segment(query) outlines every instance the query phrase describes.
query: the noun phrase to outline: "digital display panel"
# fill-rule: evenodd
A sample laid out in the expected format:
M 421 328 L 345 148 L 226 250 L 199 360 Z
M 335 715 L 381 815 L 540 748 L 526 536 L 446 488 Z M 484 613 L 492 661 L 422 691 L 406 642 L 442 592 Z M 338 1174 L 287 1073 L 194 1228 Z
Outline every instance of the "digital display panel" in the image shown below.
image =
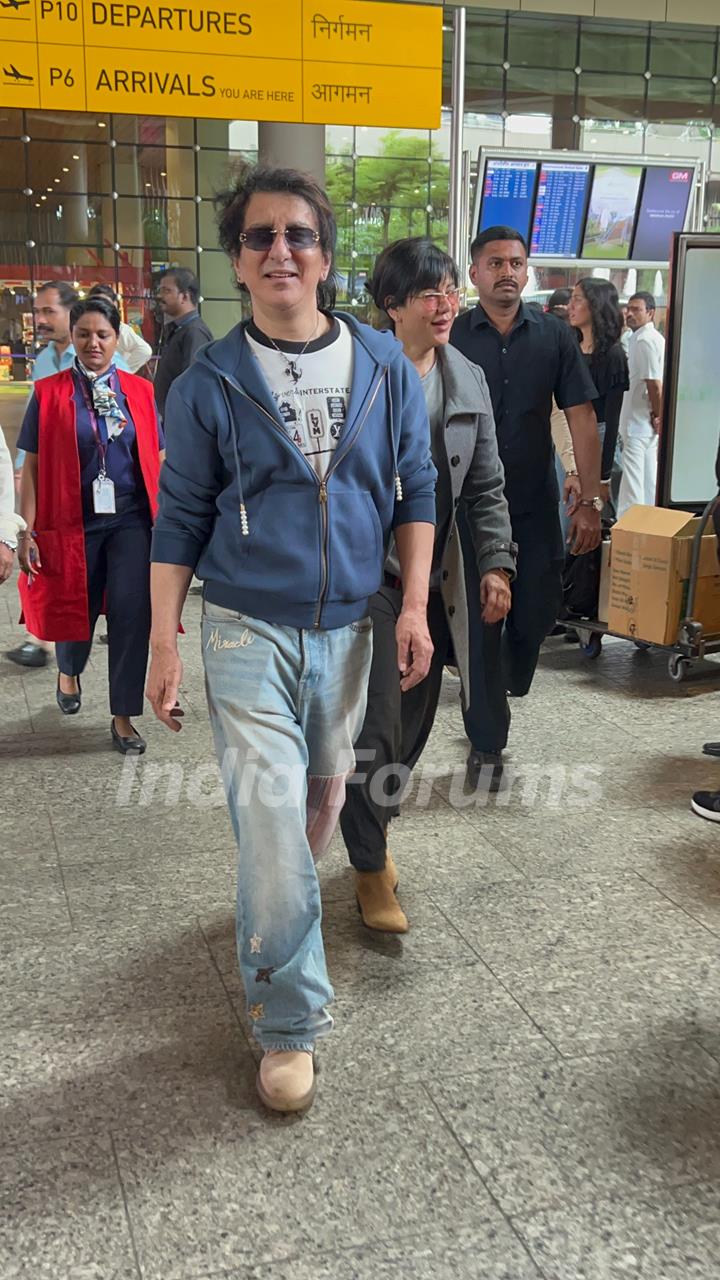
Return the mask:
M 691 244 L 686 249 L 684 277 L 677 280 L 678 287 L 673 306 L 681 308 L 678 323 L 673 324 L 673 342 L 678 358 L 668 360 L 669 399 L 674 410 L 669 501 L 680 506 L 705 505 L 717 491 L 714 467 L 718 444 L 718 423 L 720 419 L 720 362 L 717 357 L 716 300 L 720 286 L 720 246 L 705 247 Z
M 582 254 L 582 258 L 625 260 L 629 257 L 634 228 L 639 189 L 643 171 L 642 166 L 597 164 L 594 169 Z
M 633 258 L 638 261 L 668 261 L 670 256 L 673 233 L 683 230 L 692 189 L 693 167 L 647 167 L 640 205 L 633 247 Z
M 530 253 L 535 257 L 573 258 L 579 255 L 584 223 L 584 216 L 590 177 L 590 164 L 582 164 L 544 161 L 541 165 L 532 228 Z
M 519 159 L 488 159 L 484 173 L 479 232 L 497 225 L 509 226 L 519 231 L 527 241 L 532 215 L 538 162 Z

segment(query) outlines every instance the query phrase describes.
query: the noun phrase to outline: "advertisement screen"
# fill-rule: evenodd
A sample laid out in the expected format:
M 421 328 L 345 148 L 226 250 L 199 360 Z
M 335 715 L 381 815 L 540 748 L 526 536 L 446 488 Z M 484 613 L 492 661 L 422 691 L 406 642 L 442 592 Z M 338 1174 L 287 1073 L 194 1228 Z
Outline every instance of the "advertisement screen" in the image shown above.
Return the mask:
M 582 253 L 582 258 L 625 260 L 629 257 L 634 228 L 639 189 L 643 170 L 640 166 L 599 164 L 595 166 Z
M 531 236 L 531 254 L 535 257 L 551 257 L 570 258 L 579 256 L 583 227 L 583 220 L 590 177 L 590 165 L 559 162 L 543 162 L 541 166 Z
M 665 262 L 669 260 L 673 233 L 683 230 L 692 188 L 693 168 L 647 167 L 633 249 L 633 258 L 639 261 Z
M 675 405 L 674 436 L 670 493 L 670 502 L 678 504 L 707 502 L 717 491 L 714 468 L 720 420 L 720 363 L 717 357 L 716 300 L 720 286 L 720 251 L 714 247 L 690 247 L 687 252 L 682 303 L 682 325 L 677 327 L 679 354 L 673 388 Z
M 479 231 L 498 225 L 509 226 L 519 231 L 527 241 L 529 233 L 537 169 L 537 161 L 488 159 L 484 176 Z

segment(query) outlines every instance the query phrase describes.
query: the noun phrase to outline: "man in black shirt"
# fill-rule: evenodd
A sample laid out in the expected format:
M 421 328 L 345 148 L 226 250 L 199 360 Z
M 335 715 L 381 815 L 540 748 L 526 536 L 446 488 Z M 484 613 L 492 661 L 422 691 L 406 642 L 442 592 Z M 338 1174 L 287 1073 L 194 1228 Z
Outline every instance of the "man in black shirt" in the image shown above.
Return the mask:
M 600 444 L 591 400 L 597 395 L 573 331 L 558 319 L 522 302 L 521 293 L 528 279 L 527 248 L 521 233 L 509 227 L 493 227 L 480 234 L 471 245 L 471 278 L 480 298 L 477 306 L 456 319 L 450 340 L 464 355 L 482 367 L 490 388 L 514 538 L 518 546 L 517 576 L 512 586 L 513 604 L 505 622 L 488 627 L 481 622 L 479 584 L 472 579 L 473 557 L 465 555 L 470 621 L 470 701 L 464 713 L 465 728 L 471 744 L 466 781 L 473 787 L 490 772 L 490 790 L 498 790 L 502 781 L 502 751 L 507 742 L 510 720 L 507 693 L 521 697 L 530 690 L 541 644 L 556 619 L 562 596 L 561 573 L 565 554 L 558 517 L 559 498 L 550 425 L 553 396 L 567 416 L 583 493 L 569 519 L 569 547 L 575 555 L 592 551 L 600 542 Z
M 199 283 L 194 274 L 186 268 L 171 268 L 161 276 L 157 293 L 159 304 L 165 316 L 165 323 L 161 339 L 160 354 L 154 381 L 155 398 L 160 414 L 164 418 L 166 400 L 172 382 L 189 367 L 199 350 L 213 339 L 213 335 L 198 313 Z

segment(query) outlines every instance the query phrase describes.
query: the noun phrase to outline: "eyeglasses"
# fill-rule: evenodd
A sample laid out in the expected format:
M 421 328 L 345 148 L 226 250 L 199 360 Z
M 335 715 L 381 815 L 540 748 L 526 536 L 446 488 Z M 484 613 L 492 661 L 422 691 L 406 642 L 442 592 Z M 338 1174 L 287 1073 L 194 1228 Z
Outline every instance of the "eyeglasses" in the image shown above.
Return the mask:
M 288 248 L 295 251 L 309 250 L 315 247 L 320 241 L 320 235 L 318 231 L 303 225 L 292 225 L 285 228 L 282 232 L 275 228 L 268 226 L 261 226 L 253 227 L 239 235 L 239 243 L 254 251 L 267 252 L 272 246 L 277 235 L 282 235 Z
M 418 294 L 416 298 L 427 312 L 437 311 L 442 301 L 447 301 L 451 307 L 459 306 L 464 291 L 457 286 L 446 291 L 430 291 Z

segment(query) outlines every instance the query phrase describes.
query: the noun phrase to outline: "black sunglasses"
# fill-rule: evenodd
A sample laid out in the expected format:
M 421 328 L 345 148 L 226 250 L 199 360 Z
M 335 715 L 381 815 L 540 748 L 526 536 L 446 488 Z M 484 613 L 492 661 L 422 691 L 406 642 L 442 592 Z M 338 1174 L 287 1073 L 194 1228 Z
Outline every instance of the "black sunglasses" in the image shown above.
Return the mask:
M 254 251 L 268 251 L 272 246 L 278 234 L 282 235 L 288 248 L 292 250 L 308 250 L 313 248 L 319 243 L 320 235 L 318 231 L 303 225 L 292 225 L 287 227 L 281 232 L 271 226 L 261 226 L 253 227 L 239 235 L 239 243 Z

